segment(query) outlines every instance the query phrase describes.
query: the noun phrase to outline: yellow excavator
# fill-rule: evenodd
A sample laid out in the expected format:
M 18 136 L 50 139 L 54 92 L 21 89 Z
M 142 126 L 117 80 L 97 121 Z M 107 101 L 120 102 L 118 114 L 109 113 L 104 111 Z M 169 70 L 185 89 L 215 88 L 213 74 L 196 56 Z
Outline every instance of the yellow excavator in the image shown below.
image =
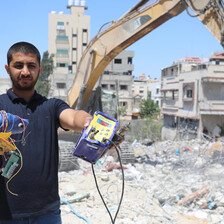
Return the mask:
M 71 89 L 69 92 L 67 101 L 72 108 L 81 109 L 86 105 L 93 89 L 97 81 L 107 66 L 112 60 L 115 57 L 121 52 L 132 44 L 152 31 L 162 24 L 186 10 L 190 16 L 197 17 L 207 28 L 222 46 L 224 46 L 224 5 L 223 0 L 141 0 L 118 20 L 114 22 L 111 22 L 107 28 L 102 27 L 95 37 L 90 42 L 83 54 L 78 66 L 75 78 Z
M 77 109 L 83 109 L 89 112 L 89 108 L 93 109 L 91 103 L 88 101 L 92 93 L 92 91 L 99 78 L 107 66 L 119 53 L 170 19 L 180 14 L 186 9 L 190 16 L 198 17 L 223 47 L 224 45 L 224 7 L 223 0 L 141 0 L 121 17 L 121 18 L 108 24 L 109 23 L 104 24 L 94 38 L 90 42 L 83 54 L 80 60 L 74 81 L 67 100 L 70 106 Z M 70 170 L 76 168 L 78 165 L 75 157 L 71 156 L 70 149 L 75 146 L 73 142 L 60 142 L 60 171 Z M 79 137 L 74 134 L 60 138 L 63 139 L 74 141 Z M 98 95 L 100 88 L 96 92 L 96 98 Z M 71 164 L 67 162 L 71 160 Z M 73 162 L 75 165 L 73 168 Z

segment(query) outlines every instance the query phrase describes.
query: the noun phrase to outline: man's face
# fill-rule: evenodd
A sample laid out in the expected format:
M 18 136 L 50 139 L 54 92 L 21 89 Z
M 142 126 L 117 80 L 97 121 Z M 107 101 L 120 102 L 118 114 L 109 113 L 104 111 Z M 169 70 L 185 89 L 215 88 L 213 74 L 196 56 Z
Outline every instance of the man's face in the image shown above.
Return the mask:
M 10 77 L 12 81 L 13 87 L 14 88 L 18 90 L 28 91 L 33 90 L 38 78 L 40 73 L 42 69 L 39 64 L 35 54 L 25 54 L 21 52 L 17 52 L 12 54 L 12 60 L 9 65 L 5 65 L 6 70 Z

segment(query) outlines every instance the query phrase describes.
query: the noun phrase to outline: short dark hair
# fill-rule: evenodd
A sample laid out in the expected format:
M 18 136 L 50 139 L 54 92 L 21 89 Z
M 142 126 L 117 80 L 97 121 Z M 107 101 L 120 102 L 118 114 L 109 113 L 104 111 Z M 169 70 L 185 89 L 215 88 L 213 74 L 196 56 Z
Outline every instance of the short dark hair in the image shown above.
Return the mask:
M 39 50 L 32 44 L 27 42 L 18 42 L 14 44 L 9 48 L 7 55 L 7 60 L 8 66 L 12 60 L 12 54 L 14 53 L 21 52 L 25 54 L 35 54 L 40 65 L 40 62 L 41 58 Z

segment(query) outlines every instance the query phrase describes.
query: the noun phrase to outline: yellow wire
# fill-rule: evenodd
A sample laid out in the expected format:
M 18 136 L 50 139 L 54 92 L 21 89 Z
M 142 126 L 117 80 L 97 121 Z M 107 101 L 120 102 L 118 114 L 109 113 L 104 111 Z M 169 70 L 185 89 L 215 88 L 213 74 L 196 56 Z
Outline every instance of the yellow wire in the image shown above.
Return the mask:
M 11 140 L 11 144 L 17 149 L 14 150 L 17 150 L 19 152 L 21 160 L 21 165 L 17 172 L 12 176 L 11 177 L 7 182 L 6 185 L 6 189 L 7 187 L 8 192 L 15 196 L 18 196 L 18 194 L 14 193 L 11 191 L 10 190 L 8 186 L 10 181 L 19 173 L 23 166 L 23 160 L 22 155 L 20 151 L 15 144 L 12 138 L 10 137 L 8 138 Z M 3 121 L 5 122 L 5 126 L 4 133 L 7 130 L 8 126 L 8 119 L 7 119 L 8 117 L 6 112 L 4 111 L 0 111 L 3 112 L 5 120 Z M 8 142 L 6 143 L 10 144 L 10 142 L 5 141 L 3 142 Z
M 11 180 L 19 173 L 22 168 L 23 164 L 23 160 L 22 155 L 20 151 L 16 146 L 13 141 L 13 145 L 17 148 L 15 149 L 19 152 L 21 159 L 21 165 L 18 171 L 8 180 L 6 184 L 6 189 L 7 187 L 8 192 L 15 196 L 17 196 L 19 195 L 10 191 L 8 185 Z

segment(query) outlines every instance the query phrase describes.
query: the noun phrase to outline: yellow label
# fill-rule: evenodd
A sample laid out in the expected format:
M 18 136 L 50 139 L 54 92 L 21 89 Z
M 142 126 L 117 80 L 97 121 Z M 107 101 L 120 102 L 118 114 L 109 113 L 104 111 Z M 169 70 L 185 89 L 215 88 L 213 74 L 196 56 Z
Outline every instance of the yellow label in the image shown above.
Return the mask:
M 114 128 L 116 124 L 116 122 L 103 116 L 101 114 L 95 115 L 91 123 L 90 124 L 91 130 L 94 130 L 90 132 L 88 138 L 94 140 L 96 140 L 102 142 L 104 138 L 105 139 L 109 139 L 110 137 L 114 132 Z

